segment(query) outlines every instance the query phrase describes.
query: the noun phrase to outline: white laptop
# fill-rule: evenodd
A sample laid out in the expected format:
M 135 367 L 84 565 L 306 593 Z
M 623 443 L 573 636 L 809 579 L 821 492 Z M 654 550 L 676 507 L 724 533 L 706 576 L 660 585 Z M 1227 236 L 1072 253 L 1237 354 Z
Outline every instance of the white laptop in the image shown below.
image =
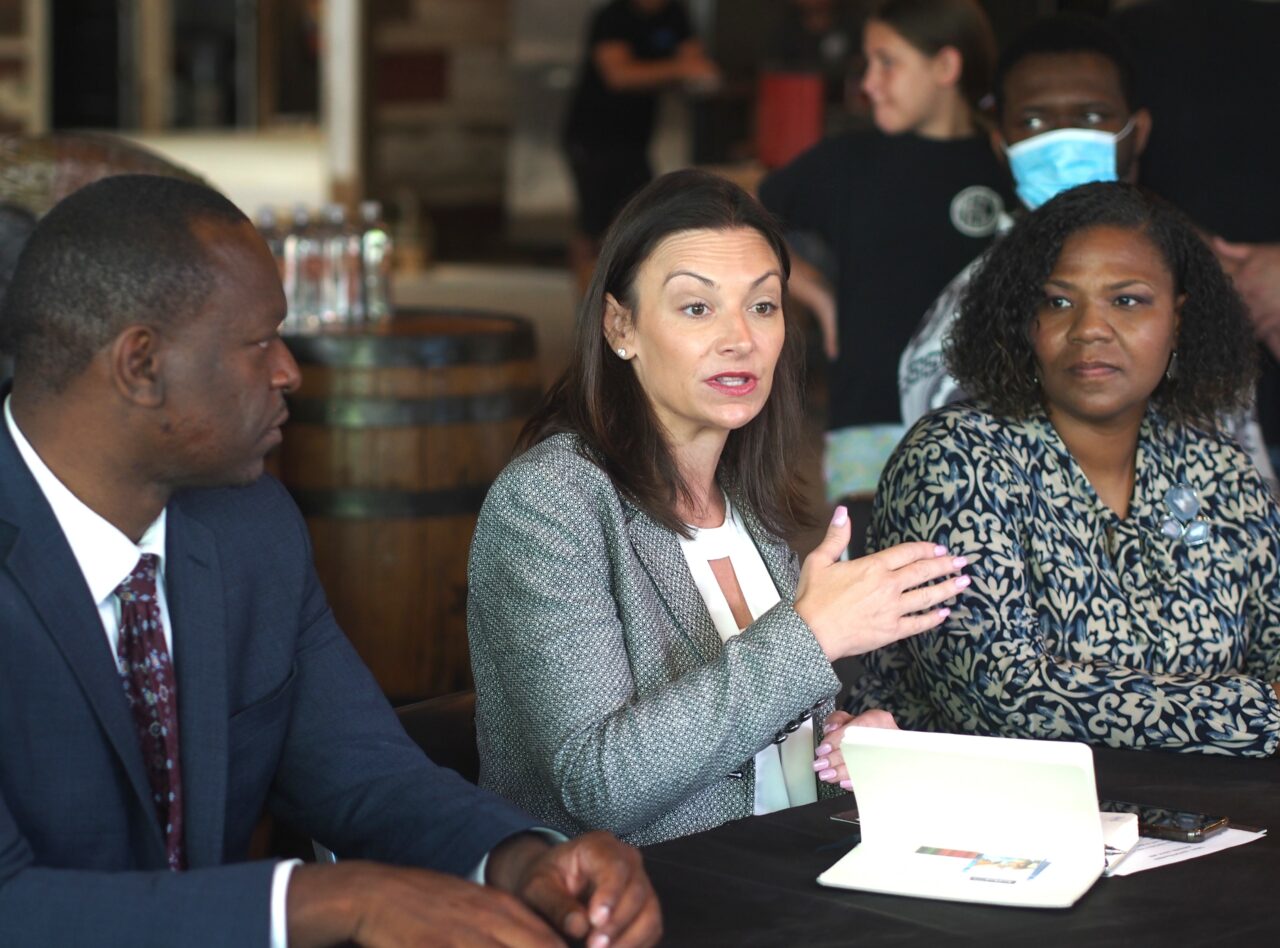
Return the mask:
M 817 879 L 823 885 L 899 895 L 1031 907 L 1068 908 L 1087 891 L 1104 869 L 1104 846 L 1091 749 L 1083 743 L 1011 739 L 848 727 L 841 746 L 857 800 L 862 842 Z

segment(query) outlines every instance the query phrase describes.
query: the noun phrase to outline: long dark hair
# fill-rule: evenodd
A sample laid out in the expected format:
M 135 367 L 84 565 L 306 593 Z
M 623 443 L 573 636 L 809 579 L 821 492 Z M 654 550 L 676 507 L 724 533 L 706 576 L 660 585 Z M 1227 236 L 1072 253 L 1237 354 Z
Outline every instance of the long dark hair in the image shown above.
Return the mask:
M 945 349 L 949 367 L 966 392 L 987 404 L 996 415 L 1024 418 L 1043 403 L 1029 330 L 1044 297 L 1044 287 L 1068 238 L 1092 227 L 1108 226 L 1129 230 L 1151 241 L 1173 276 L 1176 292 L 1186 296 L 1179 315 L 1177 375 L 1162 380 L 1150 398 L 1167 418 L 1216 428 L 1219 415 L 1248 407 L 1256 371 L 1256 352 L 1243 302 L 1208 247 L 1180 211 L 1135 186 L 1116 182 L 1093 182 L 1063 192 L 1020 221 L 990 252 L 960 301 L 960 313 Z
M 658 522 L 684 536 L 689 531 L 676 512 L 677 501 L 689 499 L 689 490 L 679 472 L 661 426 L 632 366 L 609 351 L 602 331 L 607 293 L 636 314 L 636 274 L 660 242 L 672 234 L 693 230 L 755 229 L 770 245 L 786 278 L 790 272 L 790 258 L 778 224 L 758 202 L 731 181 L 706 172 L 686 169 L 659 177 L 629 201 L 605 236 L 599 260 L 578 312 L 570 364 L 521 433 L 516 449 L 520 452 L 555 434 L 570 431 L 581 438 L 593 459 L 607 472 L 622 495 Z M 803 350 L 801 337 L 789 319 L 770 394 L 759 416 L 729 434 L 717 471 L 721 481 L 773 532 L 786 537 L 805 521 L 802 478 L 791 466 L 802 426 Z

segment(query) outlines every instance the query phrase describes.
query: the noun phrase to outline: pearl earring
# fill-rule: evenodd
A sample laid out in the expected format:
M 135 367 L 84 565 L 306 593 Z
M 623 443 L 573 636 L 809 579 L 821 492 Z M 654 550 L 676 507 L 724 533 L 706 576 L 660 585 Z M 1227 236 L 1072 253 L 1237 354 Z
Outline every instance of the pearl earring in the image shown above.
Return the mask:
M 624 358 L 626 357 L 627 351 L 624 347 L 620 347 L 616 350 L 619 357 Z

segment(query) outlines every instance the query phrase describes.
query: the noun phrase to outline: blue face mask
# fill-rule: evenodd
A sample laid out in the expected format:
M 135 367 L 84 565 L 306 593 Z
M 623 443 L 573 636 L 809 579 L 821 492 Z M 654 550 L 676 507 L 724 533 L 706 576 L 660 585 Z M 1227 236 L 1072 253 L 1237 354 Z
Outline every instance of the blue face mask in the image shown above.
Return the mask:
M 1044 133 L 1005 148 L 1018 196 L 1028 208 L 1034 210 L 1061 192 L 1085 183 L 1117 180 L 1116 153 L 1118 141 L 1132 130 L 1135 121 L 1132 117 L 1119 134 L 1094 129 L 1066 128 Z

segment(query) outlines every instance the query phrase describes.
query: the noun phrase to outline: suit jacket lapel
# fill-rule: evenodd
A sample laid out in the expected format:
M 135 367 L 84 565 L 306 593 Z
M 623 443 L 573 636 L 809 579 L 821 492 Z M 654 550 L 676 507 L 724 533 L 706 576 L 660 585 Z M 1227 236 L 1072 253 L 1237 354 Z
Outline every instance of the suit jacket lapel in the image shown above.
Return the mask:
M 641 511 L 624 501 L 624 506 L 631 516 L 627 525 L 628 535 L 633 548 L 680 631 L 703 661 L 709 661 L 721 651 L 722 643 L 694 582 L 675 535 Z
M 204 525 L 184 515 L 178 500 L 169 504 L 166 539 L 165 587 L 174 644 L 174 661 L 178 686 L 178 702 L 188 864 L 193 868 L 219 864 L 222 860 L 228 770 L 227 727 L 227 637 L 221 577 L 217 552 L 211 533 Z
M 733 500 L 734 506 L 759 552 L 782 600 L 790 603 L 794 598 L 794 590 L 798 578 L 792 560 L 792 551 L 787 542 L 770 533 L 764 526 L 753 511 L 735 497 Z
M 150 817 L 158 865 L 163 863 L 164 842 L 155 813 L 137 734 L 118 671 L 96 607 L 85 584 L 81 570 L 47 502 L 0 419 L 0 517 L 11 524 L 8 541 L 0 540 L 4 565 L 21 588 L 69 666 L 117 756 L 140 805 Z

